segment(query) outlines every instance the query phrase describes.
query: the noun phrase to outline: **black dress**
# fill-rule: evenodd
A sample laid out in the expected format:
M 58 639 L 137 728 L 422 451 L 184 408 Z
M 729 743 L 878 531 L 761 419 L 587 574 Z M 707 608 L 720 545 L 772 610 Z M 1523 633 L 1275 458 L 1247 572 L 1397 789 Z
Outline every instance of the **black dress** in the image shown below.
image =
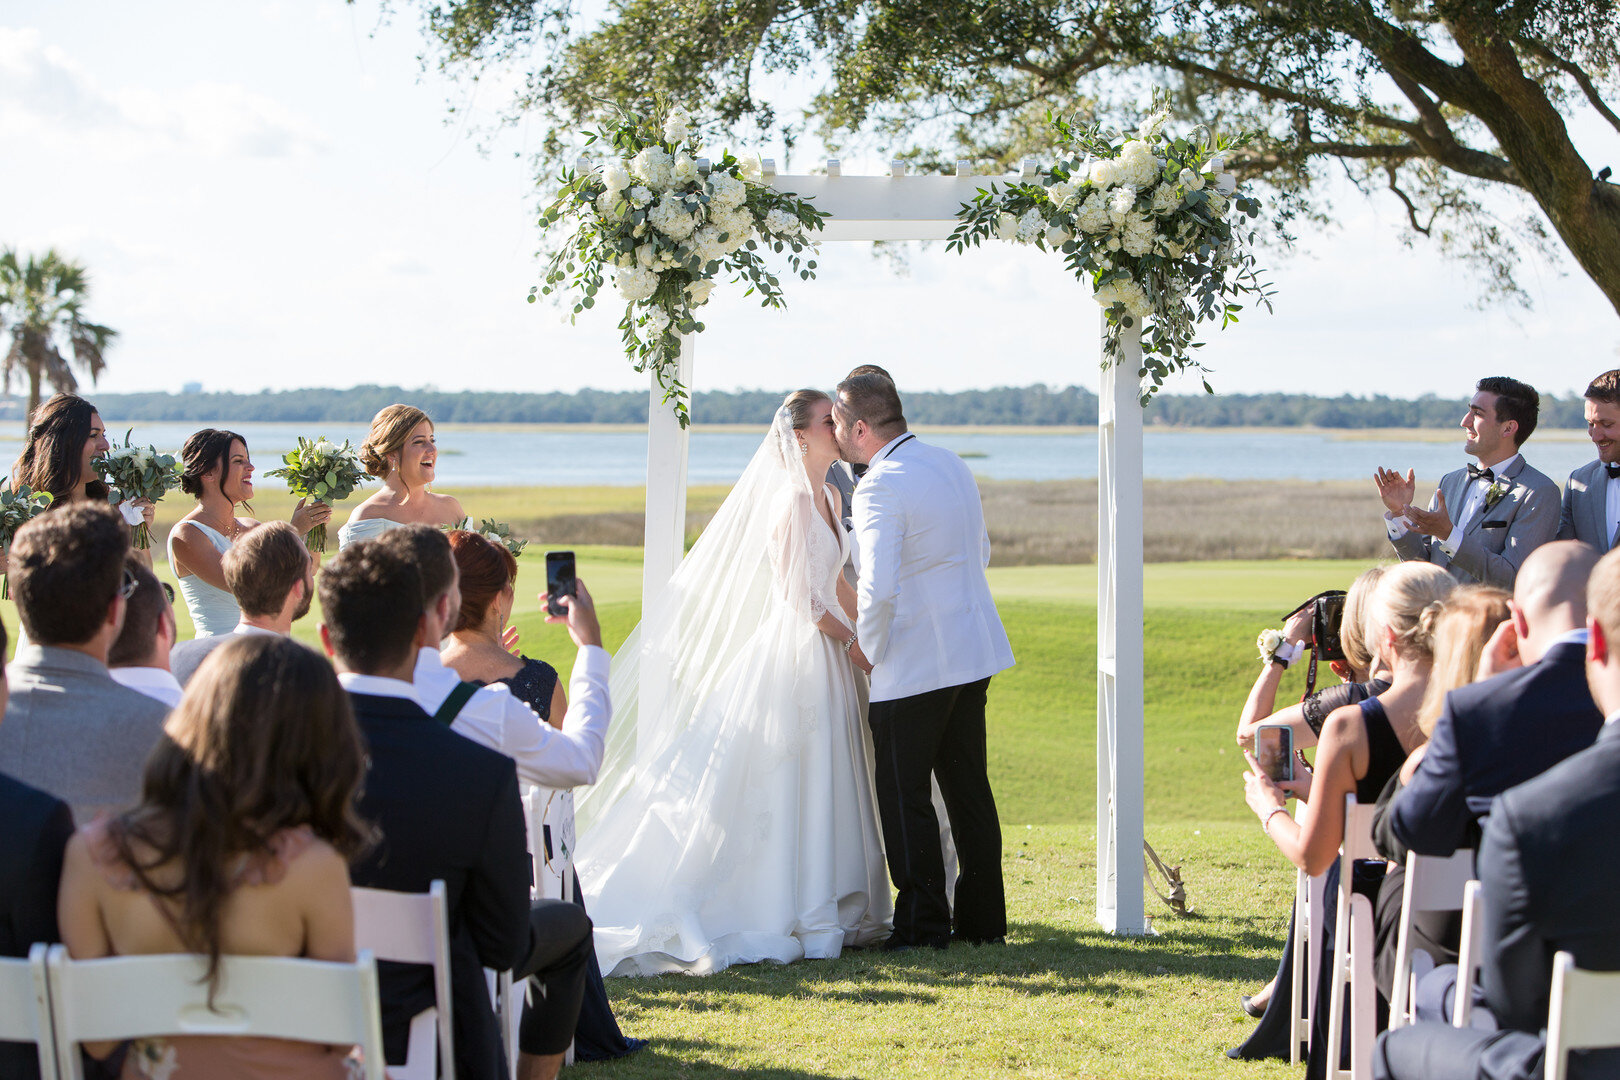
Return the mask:
M 623 1035 L 614 1017 L 594 950 L 590 957 L 585 990 L 574 1039 L 575 1061 L 582 1062 L 609 1060 L 630 1054 L 646 1046 L 646 1040 L 629 1038 Z M 514 695 L 527 704 L 544 720 L 549 720 L 553 698 L 559 679 L 557 671 L 549 664 L 524 656 L 522 669 L 510 679 L 497 680 L 495 684 L 507 686 Z M 583 907 L 583 899 L 576 875 L 574 886 L 574 901 Z

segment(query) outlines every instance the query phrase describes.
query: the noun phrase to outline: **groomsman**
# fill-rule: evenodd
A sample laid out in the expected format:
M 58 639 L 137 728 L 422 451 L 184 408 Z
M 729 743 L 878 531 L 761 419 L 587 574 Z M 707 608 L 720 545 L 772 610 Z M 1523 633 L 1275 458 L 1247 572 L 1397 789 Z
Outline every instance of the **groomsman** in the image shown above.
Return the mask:
M 1558 534 L 1559 490 L 1555 482 L 1528 465 L 1519 450 L 1538 424 L 1539 398 L 1533 387 L 1509 377 L 1481 378 L 1461 424 L 1466 433 L 1465 450 L 1479 462 L 1445 475 L 1426 510 L 1415 507 L 1415 474 L 1378 468 L 1374 479 L 1387 510 L 1385 518 L 1389 538 L 1401 559 L 1427 561 L 1445 568 L 1461 583 L 1483 583 L 1511 590 L 1520 565 L 1531 552 Z
M 1614 369 L 1598 375 L 1586 389 L 1584 410 L 1589 433 L 1599 457 L 1571 473 L 1564 493 L 1558 539 L 1579 539 L 1604 553 L 1613 548 L 1620 528 L 1620 369 Z

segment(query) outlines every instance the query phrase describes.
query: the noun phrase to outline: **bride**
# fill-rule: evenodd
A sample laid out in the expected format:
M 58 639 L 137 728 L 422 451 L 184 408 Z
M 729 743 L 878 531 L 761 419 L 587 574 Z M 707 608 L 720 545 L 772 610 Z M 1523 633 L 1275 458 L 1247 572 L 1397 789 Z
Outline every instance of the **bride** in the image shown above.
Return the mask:
M 837 515 L 838 495 L 822 481 L 838 453 L 828 395 L 801 389 L 777 409 L 771 430 L 717 515 L 614 659 L 612 693 L 616 715 L 600 780 L 578 798 L 577 871 L 593 918 L 600 967 L 609 974 L 710 973 L 736 963 L 837 957 L 844 946 L 873 945 L 888 935 L 892 904 L 876 816 L 865 713 L 867 679 L 855 668 L 854 593 L 840 572 L 849 548 Z

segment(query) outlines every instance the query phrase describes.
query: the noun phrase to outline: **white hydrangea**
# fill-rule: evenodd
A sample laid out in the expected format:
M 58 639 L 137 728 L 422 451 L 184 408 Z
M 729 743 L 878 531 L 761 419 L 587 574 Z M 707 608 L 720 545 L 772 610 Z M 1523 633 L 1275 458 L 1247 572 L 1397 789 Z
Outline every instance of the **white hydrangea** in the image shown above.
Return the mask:
M 760 183 L 763 179 L 763 165 L 762 160 L 758 154 L 749 154 L 740 159 L 738 165 L 740 175 L 743 180 L 750 183 Z
M 699 260 L 705 264 L 723 258 L 727 253 L 719 238 L 721 230 L 713 224 L 708 224 L 697 229 L 693 234 L 691 245 Z
M 1024 213 L 1018 222 L 1016 237 L 1019 242 L 1027 243 L 1031 242 L 1044 231 L 1046 222 L 1038 210 L 1031 208 Z
M 692 120 L 690 113 L 683 107 L 677 106 L 672 108 L 664 124 L 663 133 L 666 142 L 674 144 L 685 143 L 689 136 Z
M 638 153 L 632 161 L 630 169 L 632 176 L 654 191 L 662 191 L 670 186 L 673 159 L 666 151 L 657 147 L 647 147 Z
M 1076 186 L 1070 182 L 1062 181 L 1051 185 L 1046 188 L 1047 194 L 1056 209 L 1061 210 L 1076 194 Z
M 994 229 L 996 237 L 1005 241 L 1010 241 L 1016 238 L 1018 230 L 1018 219 L 1012 214 L 1008 212 L 1003 212 L 998 215 Z
M 1106 231 L 1110 226 L 1111 222 L 1105 195 L 1102 191 L 1096 191 L 1087 197 L 1076 214 L 1076 225 L 1083 233 L 1094 234 Z
M 669 238 L 676 240 L 683 240 L 691 236 L 697 226 L 697 222 L 693 215 L 686 209 L 680 196 L 673 192 L 666 192 L 658 204 L 651 209 L 648 217 L 654 228 Z
M 727 210 L 736 208 L 745 202 L 747 194 L 746 185 L 740 180 L 726 173 L 711 173 L 708 185 L 711 210 Z
M 764 227 L 767 233 L 778 236 L 789 237 L 798 235 L 801 228 L 801 223 L 797 216 L 782 210 L 773 209 L 767 213 Z
M 1182 194 L 1174 183 L 1160 183 L 1154 190 L 1151 201 L 1151 212 L 1161 216 L 1169 213 L 1178 208 L 1182 200 Z
M 1157 232 L 1151 219 L 1133 214 L 1126 221 L 1121 240 L 1121 247 L 1132 257 L 1141 257 L 1150 254 L 1154 248 L 1157 240 Z
M 1143 189 L 1153 186 L 1164 163 L 1155 156 L 1147 143 L 1140 140 L 1133 140 L 1125 144 L 1118 159 L 1120 174 L 1119 182 Z
M 1152 308 L 1145 292 L 1133 279 L 1121 278 L 1109 282 L 1096 291 L 1095 298 L 1100 306 L 1106 309 L 1117 303 L 1123 304 L 1129 314 L 1138 318 L 1145 318 L 1151 314 Z
M 1109 199 L 1108 206 L 1108 213 L 1111 223 L 1116 227 L 1122 226 L 1126 219 L 1133 211 L 1136 199 L 1136 192 L 1134 188 L 1128 187 L 1120 187 L 1113 192 Z
M 696 307 L 701 306 L 706 303 L 714 287 L 714 282 L 709 279 L 701 279 L 690 282 L 687 286 L 686 290 L 691 306 Z
M 723 245 L 723 250 L 728 254 L 739 250 L 753 235 L 753 218 L 745 209 L 734 209 L 713 215 L 711 219 L 716 228 L 727 237 Z
M 674 157 L 670 173 L 672 185 L 677 186 L 689 184 L 696 182 L 699 175 L 698 166 L 696 160 L 686 153 L 682 151 Z
M 613 193 L 621 192 L 631 185 L 631 179 L 628 169 L 622 161 L 616 159 L 606 163 L 602 170 L 602 179 L 607 191 Z
M 637 302 L 650 298 L 658 288 L 659 276 L 651 270 L 638 267 L 618 270 L 615 274 L 616 284 L 623 298 L 630 302 Z
M 637 185 L 629 190 L 628 201 L 637 208 L 645 208 L 652 202 L 654 197 L 653 193 L 648 187 Z
M 1166 238 L 1161 237 L 1159 241 L 1159 245 L 1162 251 L 1172 259 L 1180 259 L 1183 255 L 1186 249 L 1182 245 Z

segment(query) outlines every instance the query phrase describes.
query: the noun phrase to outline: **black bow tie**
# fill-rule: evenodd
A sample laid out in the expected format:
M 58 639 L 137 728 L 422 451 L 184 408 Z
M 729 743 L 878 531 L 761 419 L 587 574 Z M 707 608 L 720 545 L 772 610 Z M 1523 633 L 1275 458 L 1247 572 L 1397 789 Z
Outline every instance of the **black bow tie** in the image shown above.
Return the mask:
M 1469 477 L 1471 482 L 1482 478 L 1488 482 L 1494 481 L 1495 475 L 1490 468 L 1481 469 L 1476 463 L 1470 462 L 1467 466 Z
M 1613 479 L 1620 478 L 1620 462 L 1614 463 L 1604 463 L 1605 469 L 1609 478 Z
M 851 466 L 852 475 L 858 480 L 864 476 L 868 469 L 868 464 L 853 463 Z M 1614 468 L 1620 469 L 1620 465 Z

